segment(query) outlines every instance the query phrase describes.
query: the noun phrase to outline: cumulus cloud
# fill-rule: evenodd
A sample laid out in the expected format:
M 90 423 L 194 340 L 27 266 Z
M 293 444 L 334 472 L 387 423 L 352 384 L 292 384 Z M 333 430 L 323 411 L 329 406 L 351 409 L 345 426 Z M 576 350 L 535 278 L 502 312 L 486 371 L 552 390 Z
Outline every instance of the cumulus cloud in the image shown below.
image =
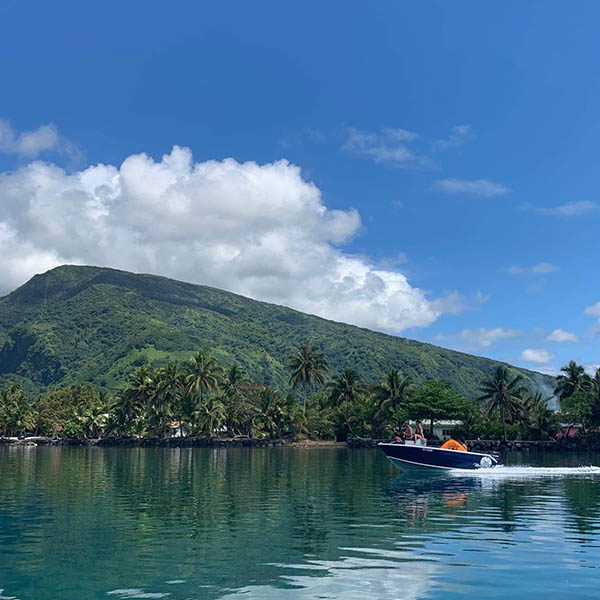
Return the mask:
M 0 119 L 0 152 L 7 154 L 12 154 L 31 159 L 36 157 L 43 153 L 48 151 L 68 155 L 74 158 L 80 157 L 80 152 L 76 145 L 60 135 L 55 125 L 51 124 L 43 125 L 34 130 L 17 133 L 6 119 Z
M 507 328 L 498 327 L 490 329 L 483 328 L 473 329 L 464 329 L 455 335 L 440 335 L 436 338 L 441 341 L 451 339 L 455 340 L 462 347 L 474 350 L 482 350 L 490 347 L 499 341 L 514 338 L 520 336 L 523 332 L 519 330 Z
M 437 151 L 441 151 L 462 146 L 468 138 L 472 136 L 471 127 L 470 125 L 456 125 L 451 128 L 450 135 L 445 139 L 439 139 L 434 141 L 432 145 L 433 150 Z
M 439 180 L 434 184 L 434 188 L 442 192 L 455 195 L 460 194 L 482 197 L 492 197 L 506 195 L 512 190 L 507 186 L 484 179 L 468 180 L 453 178 L 446 178 L 448 179 Z
M 70 173 L 45 162 L 34 162 L 15 171 L 0 175 L 0 196 L 3 210 L 0 216 L 0 283 L 4 294 L 36 273 L 63 263 L 96 264 L 140 272 L 151 272 L 226 289 L 251 297 L 285 305 L 320 316 L 385 331 L 400 332 L 410 327 L 426 327 L 450 309 L 410 284 L 405 276 L 395 269 L 372 264 L 368 259 L 345 252 L 339 247 L 359 231 L 360 217 L 356 210 L 330 210 L 323 204 L 319 188 L 303 179 L 300 169 L 284 160 L 260 166 L 253 162 L 239 163 L 232 159 L 194 163 L 189 149 L 176 147 L 158 162 L 144 154 L 130 155 L 119 167 L 100 164 Z
M 410 147 L 410 143 L 420 137 L 417 133 L 402 129 L 384 129 L 377 133 L 365 132 L 353 128 L 349 130 L 347 139 L 342 148 L 346 152 L 373 160 L 378 163 L 387 163 L 400 168 L 421 168 L 430 165 L 430 161 L 427 157 L 416 154 Z
M 558 266 L 545 262 L 541 262 L 531 267 L 511 266 L 508 270 L 509 275 L 543 275 L 552 273 L 561 270 Z
M 548 341 L 560 343 L 567 342 L 578 342 L 579 340 L 577 336 L 573 333 L 560 328 L 556 328 L 546 338 L 547 342 Z
M 554 360 L 555 356 L 554 354 L 543 349 L 538 349 L 528 348 L 523 350 L 520 357 L 522 361 L 538 364 L 546 364 Z

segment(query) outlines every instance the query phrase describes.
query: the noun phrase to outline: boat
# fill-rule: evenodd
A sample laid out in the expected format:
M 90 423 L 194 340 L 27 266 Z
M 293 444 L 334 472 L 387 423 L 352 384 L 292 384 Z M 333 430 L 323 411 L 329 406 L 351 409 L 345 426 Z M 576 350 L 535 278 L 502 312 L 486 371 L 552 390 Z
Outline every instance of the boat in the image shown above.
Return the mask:
M 412 441 L 400 442 L 378 443 L 378 445 L 392 463 L 399 468 L 407 470 L 420 469 L 438 469 L 442 470 L 455 469 L 469 470 L 494 468 L 501 465 L 496 454 L 472 452 L 466 450 L 457 450 L 431 446 L 421 443 L 416 444 Z

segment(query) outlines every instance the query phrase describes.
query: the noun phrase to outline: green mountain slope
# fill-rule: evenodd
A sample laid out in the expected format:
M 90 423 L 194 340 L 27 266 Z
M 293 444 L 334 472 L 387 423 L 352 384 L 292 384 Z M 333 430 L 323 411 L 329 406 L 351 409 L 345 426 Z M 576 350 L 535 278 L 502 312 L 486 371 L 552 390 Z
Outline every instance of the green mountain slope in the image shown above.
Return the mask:
M 225 367 L 237 360 L 256 380 L 282 387 L 287 386 L 286 357 L 293 348 L 305 341 L 317 344 L 324 351 L 333 372 L 348 367 L 356 368 L 367 381 L 377 381 L 389 368 L 399 368 L 415 380 L 442 379 L 450 381 L 457 391 L 473 397 L 483 376 L 492 370 L 494 361 L 307 315 L 287 308 L 256 301 L 217 289 L 184 283 L 157 276 L 136 274 L 105 268 L 74 266 L 63 266 L 35 277 L 0 301 L 0 380 L 19 378 L 31 392 L 84 380 L 112 390 L 118 389 L 131 369 L 142 364 L 160 365 L 170 358 L 181 359 L 189 357 L 199 348 L 210 349 Z M 540 386 L 552 385 L 551 378 L 537 373 L 521 371 Z

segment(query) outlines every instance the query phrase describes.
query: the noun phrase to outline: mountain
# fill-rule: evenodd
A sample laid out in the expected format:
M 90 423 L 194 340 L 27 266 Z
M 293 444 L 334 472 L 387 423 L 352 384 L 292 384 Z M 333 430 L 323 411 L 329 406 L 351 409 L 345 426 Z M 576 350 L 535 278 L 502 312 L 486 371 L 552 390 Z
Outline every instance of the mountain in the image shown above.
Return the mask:
M 398 368 L 418 382 L 428 379 L 446 379 L 458 391 L 473 398 L 481 380 L 498 362 L 313 316 L 284 307 L 257 301 L 214 288 L 190 284 L 152 275 L 134 274 L 113 269 L 84 266 L 61 266 L 38 276 L 0 300 L 0 382 L 18 378 L 30 392 L 38 392 L 53 386 L 86 381 L 113 391 L 121 387 L 131 369 L 144 364 L 156 367 L 170 359 L 182 360 L 190 357 L 199 348 L 209 349 L 225 367 L 239 361 L 254 379 L 283 388 L 287 386 L 286 359 L 292 349 L 306 341 L 317 344 L 327 356 L 331 373 L 352 366 L 366 381 L 378 381 L 387 369 Z M 552 377 L 516 368 L 539 387 L 553 386 Z

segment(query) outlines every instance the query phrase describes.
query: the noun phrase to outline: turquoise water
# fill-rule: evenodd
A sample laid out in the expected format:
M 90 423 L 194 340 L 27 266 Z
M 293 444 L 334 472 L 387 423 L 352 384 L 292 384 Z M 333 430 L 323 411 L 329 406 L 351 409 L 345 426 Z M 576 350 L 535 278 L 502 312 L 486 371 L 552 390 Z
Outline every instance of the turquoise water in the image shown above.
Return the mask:
M 512 467 L 491 474 L 421 476 L 400 474 L 378 451 L 334 449 L 137 449 L 5 448 L 0 448 L 0 591 L 0 599 L 39 600 L 166 598 L 174 600 L 232 598 L 456 599 L 461 598 L 598 598 L 600 594 L 600 474 L 578 465 L 600 464 L 600 456 L 552 455 L 517 455 L 504 458 Z

